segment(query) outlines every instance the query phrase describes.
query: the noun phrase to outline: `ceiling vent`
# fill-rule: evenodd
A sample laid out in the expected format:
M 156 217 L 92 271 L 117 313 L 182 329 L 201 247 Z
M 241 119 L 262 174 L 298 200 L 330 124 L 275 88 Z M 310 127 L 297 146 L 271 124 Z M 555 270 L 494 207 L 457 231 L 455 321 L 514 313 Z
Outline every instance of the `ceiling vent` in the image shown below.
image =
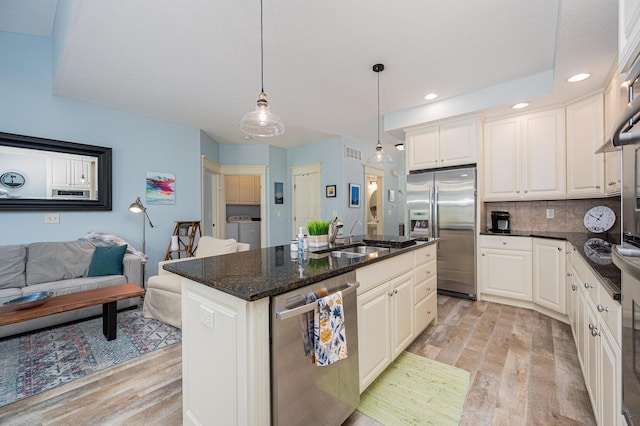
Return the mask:
M 360 150 L 346 146 L 345 147 L 345 154 L 344 154 L 346 158 L 350 158 L 356 160 L 362 160 L 362 153 Z

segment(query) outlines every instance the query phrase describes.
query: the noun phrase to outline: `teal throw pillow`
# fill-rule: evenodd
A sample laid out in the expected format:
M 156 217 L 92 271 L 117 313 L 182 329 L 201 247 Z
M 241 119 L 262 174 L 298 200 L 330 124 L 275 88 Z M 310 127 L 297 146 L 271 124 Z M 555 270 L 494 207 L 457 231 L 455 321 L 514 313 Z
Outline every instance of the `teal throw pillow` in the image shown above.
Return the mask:
M 123 266 L 122 262 L 128 245 L 123 245 L 119 246 L 96 246 L 87 275 L 88 277 L 112 275 L 118 275 L 122 274 Z

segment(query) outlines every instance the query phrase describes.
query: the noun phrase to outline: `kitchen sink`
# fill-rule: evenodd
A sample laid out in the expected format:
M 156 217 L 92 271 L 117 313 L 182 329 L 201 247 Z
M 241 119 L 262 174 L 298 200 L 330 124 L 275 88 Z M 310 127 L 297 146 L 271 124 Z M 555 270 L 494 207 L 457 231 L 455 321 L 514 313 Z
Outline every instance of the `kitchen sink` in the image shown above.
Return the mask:
M 332 251 L 332 256 L 335 257 L 360 258 L 372 253 L 384 252 L 384 251 L 388 252 L 389 248 L 384 247 L 366 246 L 357 246 L 353 247 L 343 248 L 339 250 Z

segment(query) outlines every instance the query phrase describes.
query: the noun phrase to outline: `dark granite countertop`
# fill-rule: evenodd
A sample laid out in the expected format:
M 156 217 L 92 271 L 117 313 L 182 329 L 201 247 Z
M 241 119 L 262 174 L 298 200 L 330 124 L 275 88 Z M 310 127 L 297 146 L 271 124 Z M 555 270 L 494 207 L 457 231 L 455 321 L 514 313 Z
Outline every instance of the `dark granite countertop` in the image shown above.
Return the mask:
M 574 232 L 522 232 L 516 231 L 509 233 L 494 233 L 487 231 L 481 233 L 481 235 L 510 236 L 519 236 L 540 238 L 561 239 L 570 242 L 581 256 L 602 279 L 605 288 L 614 300 L 620 300 L 621 282 L 621 271 L 613 263 L 610 256 L 606 257 L 601 257 L 593 256 L 593 252 L 590 249 L 591 258 L 585 251 L 585 243 L 590 240 L 595 238 L 603 240 L 610 244 L 620 244 L 620 234 L 602 233 L 602 234 Z
M 428 242 L 421 241 L 412 246 L 401 248 L 390 248 L 388 252 L 374 253 L 361 258 L 333 257 L 326 247 L 305 253 L 304 262 L 298 262 L 297 252 L 291 254 L 289 246 L 277 246 L 218 256 L 192 259 L 180 262 L 164 264 L 164 269 L 244 300 L 251 301 L 276 295 L 351 271 L 357 268 L 390 258 L 437 242 L 433 240 Z M 339 246 L 330 250 L 340 250 Z M 353 244 L 341 247 L 349 247 L 358 244 Z

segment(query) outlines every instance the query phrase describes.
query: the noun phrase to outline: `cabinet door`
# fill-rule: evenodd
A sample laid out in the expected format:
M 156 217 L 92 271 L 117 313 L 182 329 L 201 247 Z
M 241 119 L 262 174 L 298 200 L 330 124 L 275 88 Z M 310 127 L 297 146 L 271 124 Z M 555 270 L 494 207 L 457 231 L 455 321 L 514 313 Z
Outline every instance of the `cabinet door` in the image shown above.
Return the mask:
M 389 289 L 392 295 L 390 296 L 392 317 L 391 323 L 392 331 L 391 335 L 392 341 L 392 361 L 410 344 L 414 337 L 414 305 L 413 273 L 409 272 L 391 281 Z
M 543 306 L 561 314 L 567 313 L 566 304 L 566 271 L 565 242 L 556 240 L 533 238 L 533 299 L 534 303 Z
M 384 284 L 357 296 L 358 328 L 358 339 L 360 386 L 361 394 L 366 388 L 391 362 L 391 331 L 390 327 L 391 315 L 390 287 Z
M 618 64 L 621 72 L 627 72 L 640 52 L 640 0 L 620 0 L 618 3 L 619 10 L 618 15 L 619 19 L 618 28 Z
M 476 148 L 478 136 L 477 123 L 477 119 L 471 119 L 459 120 L 448 123 L 444 123 L 440 125 L 439 140 L 440 167 L 468 164 L 476 163 Z
M 530 251 L 516 251 L 481 248 L 480 265 L 480 274 L 482 281 L 482 292 L 487 294 L 528 301 L 532 301 L 532 264 Z
M 429 326 L 428 325 L 436 318 L 437 312 L 437 293 L 433 292 L 426 298 L 415 305 L 415 333 L 416 337 Z
M 523 181 L 521 190 L 525 198 L 557 198 L 564 197 L 566 192 L 565 165 L 565 130 L 564 109 L 560 108 L 527 115 L 522 117 L 522 139 L 523 151 L 522 155 L 523 169 Z
M 618 424 L 621 410 L 621 351 L 604 325 L 600 328 L 600 364 L 601 368 L 600 375 L 600 415 L 598 424 L 605 425 L 614 425 Z
M 598 331 L 598 317 L 591 303 L 587 299 L 586 308 L 587 329 L 585 330 L 587 334 L 586 341 L 586 370 L 584 373 L 585 381 L 594 411 L 595 418 L 598 419 L 601 411 L 598 403 L 600 399 L 599 391 L 600 387 L 599 376 L 600 352 L 600 340 L 597 335 Z
M 71 160 L 71 171 L 72 169 L 71 178 L 71 185 L 77 187 L 82 187 L 89 188 L 90 184 L 89 163 L 83 161 Z
M 520 199 L 521 177 L 520 130 L 520 123 L 516 117 L 506 119 L 486 122 L 484 126 L 484 180 L 485 200 Z
M 578 294 L 579 290 L 577 276 L 570 262 L 567 266 L 567 312 L 572 330 L 574 338 L 576 341 L 578 314 L 577 315 L 578 306 Z
M 439 167 L 439 126 L 434 126 L 418 130 L 407 133 L 406 142 L 406 159 L 408 171 L 434 168 Z
M 238 204 L 239 200 L 238 195 L 239 197 L 239 176 L 225 176 L 225 198 L 227 204 Z
M 254 176 L 253 189 L 253 202 L 255 205 L 259 205 L 261 201 L 260 192 L 261 188 L 260 181 L 260 176 Z
M 605 154 L 605 176 L 606 189 L 605 191 L 606 195 L 611 195 L 620 194 L 621 190 L 621 151 L 616 151 L 614 152 L 609 152 Z
M 54 158 L 49 158 L 49 186 L 54 187 L 63 187 L 70 186 L 71 180 L 71 163 L 69 159 L 61 158 Z
M 254 204 L 254 176 L 238 176 L 239 184 L 238 203 L 250 205 Z
M 567 196 L 599 196 L 604 194 L 604 155 L 594 153 L 604 142 L 604 120 L 603 95 L 601 93 L 566 107 L 567 131 Z

